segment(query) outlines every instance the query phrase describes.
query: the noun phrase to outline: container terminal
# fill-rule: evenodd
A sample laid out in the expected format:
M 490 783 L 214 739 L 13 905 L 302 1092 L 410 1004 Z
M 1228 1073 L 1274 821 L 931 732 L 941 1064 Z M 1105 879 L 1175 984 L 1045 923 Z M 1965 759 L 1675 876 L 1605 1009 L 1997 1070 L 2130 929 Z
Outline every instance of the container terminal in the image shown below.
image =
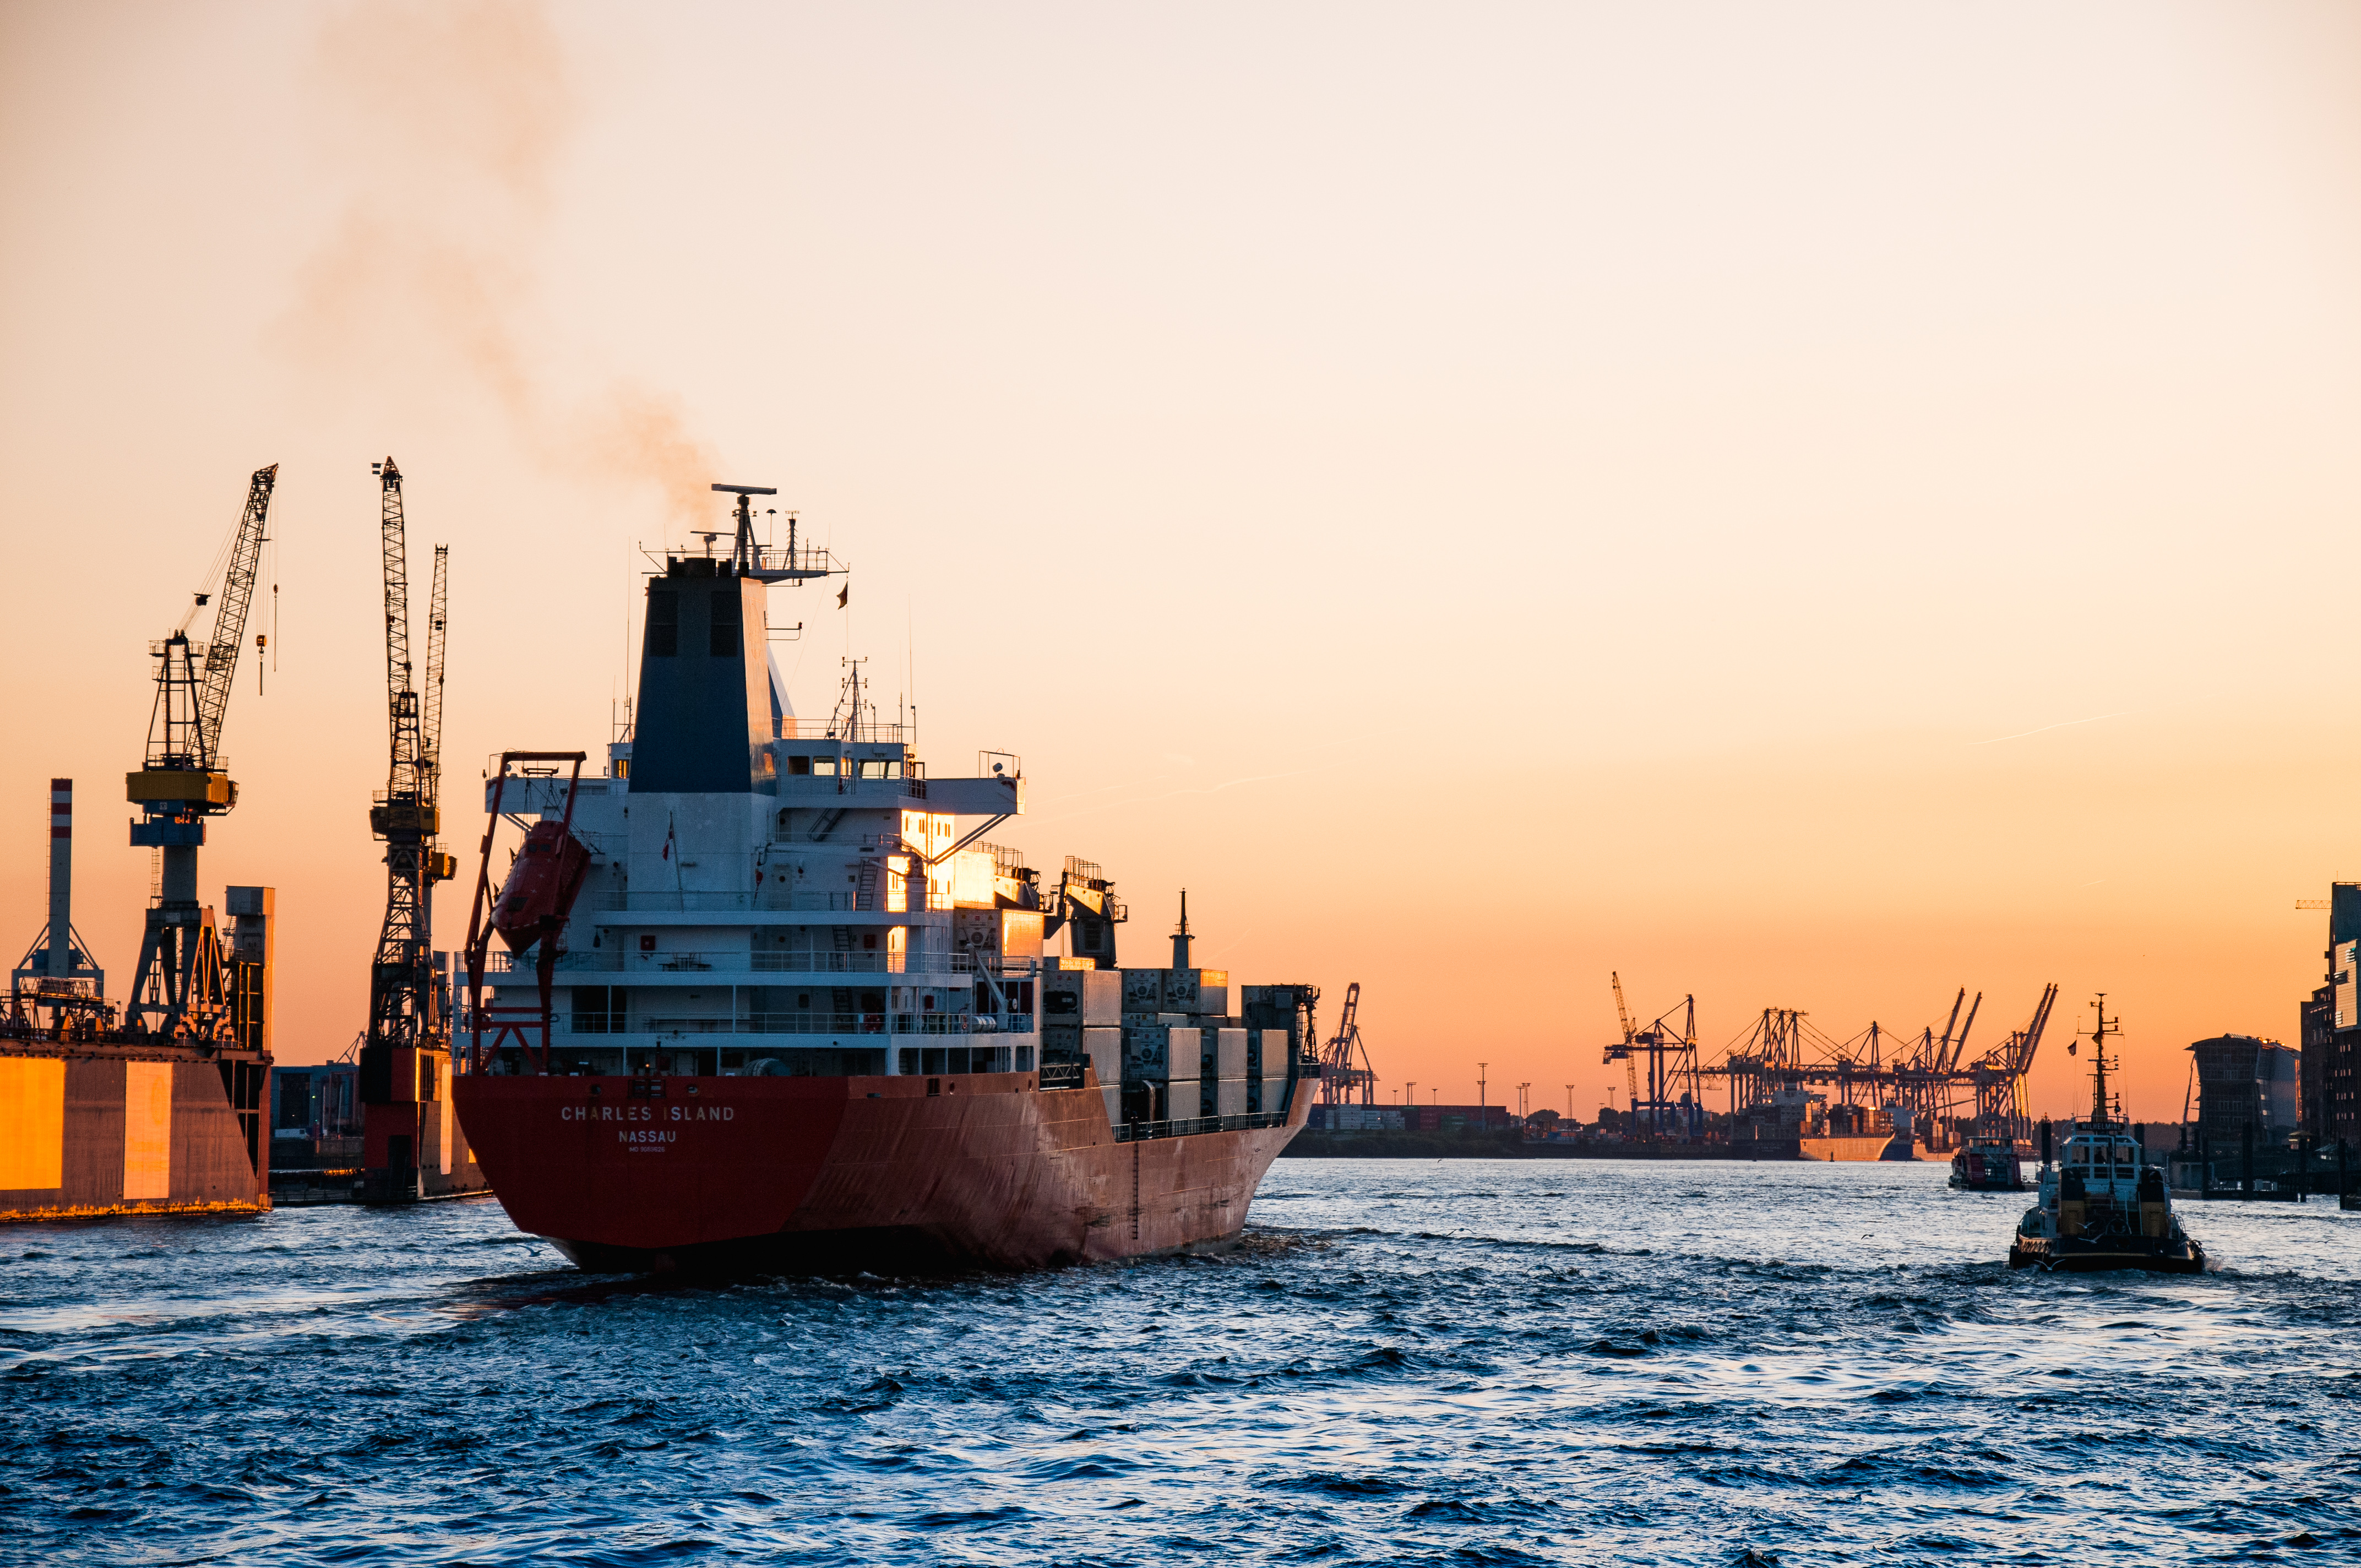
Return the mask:
M 1765 1008 L 1746 1033 L 1715 1056 L 1699 1048 L 1695 996 L 1643 1025 L 1631 1012 L 1618 974 L 1609 976 L 1621 1033 L 1603 1049 L 1604 1064 L 1623 1064 L 1628 1099 L 1585 1131 L 1568 1113 L 1480 1102 L 1474 1106 L 1417 1105 L 1410 1084 L 1402 1104 L 1382 1105 L 1358 1020 L 1359 985 L 1350 987 L 1337 1032 L 1323 1046 L 1321 1099 L 1309 1125 L 1317 1135 L 1518 1128 L 1519 1152 L 1542 1157 L 1737 1158 L 1753 1160 L 1905 1160 L 1951 1152 L 1972 1140 L 2031 1151 L 2035 1127 L 2025 1086 L 2058 992 L 2047 986 L 2026 1025 L 1979 1055 L 1969 1056 L 1969 1041 L 1983 999 L 1960 989 L 1939 1035 L 1930 1024 L 1916 1039 L 1893 1036 L 1875 1024 L 1849 1039 L 1832 1039 L 1795 1009 Z M 1317 1137 L 1297 1152 L 1315 1152 Z

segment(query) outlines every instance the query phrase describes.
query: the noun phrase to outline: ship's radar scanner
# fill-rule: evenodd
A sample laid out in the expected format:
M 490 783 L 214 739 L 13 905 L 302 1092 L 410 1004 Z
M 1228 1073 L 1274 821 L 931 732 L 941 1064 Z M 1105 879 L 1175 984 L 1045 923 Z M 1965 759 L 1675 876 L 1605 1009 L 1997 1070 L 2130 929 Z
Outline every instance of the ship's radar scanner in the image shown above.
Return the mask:
M 711 488 L 714 492 L 732 494 L 739 498 L 734 513 L 736 527 L 730 562 L 740 576 L 770 584 L 783 581 L 798 583 L 840 571 L 824 551 L 798 550 L 796 536 L 797 522 L 795 511 L 788 511 L 788 541 L 784 550 L 759 543 L 755 538 L 751 497 L 777 495 L 775 488 L 716 483 Z M 709 547 L 717 534 L 704 534 Z

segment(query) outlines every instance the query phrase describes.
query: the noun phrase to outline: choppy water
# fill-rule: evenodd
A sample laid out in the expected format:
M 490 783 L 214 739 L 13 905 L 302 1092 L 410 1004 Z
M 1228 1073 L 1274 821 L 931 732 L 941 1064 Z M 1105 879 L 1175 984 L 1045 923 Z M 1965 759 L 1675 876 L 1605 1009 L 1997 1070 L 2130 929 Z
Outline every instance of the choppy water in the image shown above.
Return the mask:
M 577 1274 L 483 1201 L 397 1212 L 313 1208 L 251 1219 L 0 1227 L 0 1562 L 138 1563 L 2079 1563 L 2346 1559 L 2361 1552 L 2361 1294 L 2355 1289 L 2361 1219 L 2322 1204 L 2184 1207 L 2221 1268 L 2200 1279 L 2014 1276 L 2000 1263 L 2021 1197 L 1949 1193 L 1939 1167 L 1280 1161 L 1257 1200 L 1251 1245 L 1234 1256 L 930 1283 L 873 1279 L 672 1288 Z

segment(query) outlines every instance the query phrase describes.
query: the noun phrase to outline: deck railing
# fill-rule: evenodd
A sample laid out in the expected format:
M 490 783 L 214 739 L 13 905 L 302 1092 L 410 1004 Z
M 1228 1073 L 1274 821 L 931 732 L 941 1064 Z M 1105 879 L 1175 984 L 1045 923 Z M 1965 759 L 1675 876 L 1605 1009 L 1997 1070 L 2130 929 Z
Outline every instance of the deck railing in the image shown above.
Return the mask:
M 751 1013 L 735 1017 L 644 1018 L 636 1026 L 623 1030 L 599 1027 L 598 1020 L 612 1021 L 613 1014 L 595 1013 L 574 1014 L 577 1034 L 621 1033 L 666 1036 L 709 1035 L 851 1035 L 881 1036 L 888 1034 L 888 1014 L 881 1013 Z M 965 1036 L 974 1032 L 972 1014 L 950 1013 L 896 1013 L 890 1015 L 892 1036 Z
M 1234 1115 L 1119 1124 L 1115 1128 L 1116 1142 L 1138 1141 L 1215 1132 L 1242 1131 L 1285 1125 L 1287 1116 L 1282 1111 Z
M 757 951 L 673 950 L 634 951 L 594 948 L 560 954 L 556 970 L 573 972 L 749 972 L 773 974 L 856 974 L 972 973 L 978 966 L 975 956 L 966 952 L 915 954 L 860 951 Z M 487 975 L 513 976 L 532 974 L 535 968 L 532 959 L 497 952 L 487 959 Z
M 888 908 L 891 900 L 882 890 L 864 898 L 853 892 L 775 892 L 766 889 L 760 892 L 640 892 L 598 894 L 588 900 L 588 906 L 598 912 L 692 913 L 772 912 L 902 914 L 923 910 L 942 911 L 957 907 L 951 894 L 931 890 L 919 898 L 904 897 L 907 908 Z M 913 891 L 917 879 L 912 874 Z

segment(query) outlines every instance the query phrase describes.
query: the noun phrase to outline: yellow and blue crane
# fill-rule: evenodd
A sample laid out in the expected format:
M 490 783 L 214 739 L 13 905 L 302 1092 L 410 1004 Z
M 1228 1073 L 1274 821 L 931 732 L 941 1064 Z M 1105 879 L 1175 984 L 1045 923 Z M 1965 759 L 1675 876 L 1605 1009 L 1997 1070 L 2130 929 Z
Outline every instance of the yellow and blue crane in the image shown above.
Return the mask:
M 226 965 L 213 911 L 198 902 L 198 852 L 205 840 L 207 820 L 233 809 L 238 796 L 222 752 L 222 735 L 259 565 L 278 465 L 253 472 L 245 506 L 232 534 L 220 588 L 197 594 L 179 627 L 151 646 L 157 689 L 143 765 L 126 776 L 127 799 L 143 812 L 130 826 L 130 843 L 158 850 L 159 869 L 126 1009 L 126 1024 L 136 1030 L 170 1037 L 226 1042 L 236 1029 L 235 965 Z M 189 629 L 202 609 L 216 597 L 206 641 L 192 641 Z

